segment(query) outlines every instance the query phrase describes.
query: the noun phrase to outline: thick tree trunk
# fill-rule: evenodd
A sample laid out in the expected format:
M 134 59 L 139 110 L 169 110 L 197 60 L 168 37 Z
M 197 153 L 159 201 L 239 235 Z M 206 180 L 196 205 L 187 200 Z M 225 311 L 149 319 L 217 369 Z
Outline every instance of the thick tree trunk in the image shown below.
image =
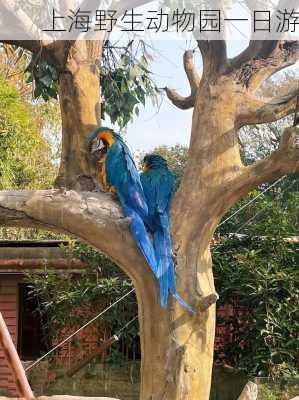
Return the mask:
M 177 265 L 176 271 L 179 293 L 196 309 L 196 314 L 193 318 L 177 304 L 172 304 L 173 310 L 168 312 L 169 340 L 164 351 L 165 362 L 164 393 L 159 385 L 161 391 L 155 398 L 159 399 L 192 400 L 209 400 L 213 359 L 215 324 L 215 303 L 217 299 L 213 278 L 210 245 L 214 232 L 227 206 L 218 195 L 220 189 L 238 173 L 242 166 L 234 127 L 236 103 L 228 98 L 230 91 L 231 81 L 225 79 L 215 85 L 207 85 L 201 88 L 201 93 L 196 98 L 194 111 L 190 151 L 187 168 L 182 184 L 173 204 L 171 216 L 174 243 Z M 172 367 L 168 372 L 167 365 Z M 151 399 L 145 396 L 141 399 Z
M 192 295 L 192 277 L 184 273 L 187 282 L 180 282 L 180 288 L 186 283 L 186 290 L 179 293 L 194 306 L 198 306 L 196 315 L 192 317 L 176 302 L 171 300 L 168 310 L 161 310 L 156 298 L 144 305 L 144 312 L 140 321 L 142 344 L 142 356 L 141 389 L 140 400 L 186 400 L 209 399 L 213 358 L 213 352 L 215 325 L 215 305 L 200 311 L 198 303 L 198 295 Z M 196 264 L 196 256 L 191 255 L 180 260 L 177 266 L 181 271 L 190 269 L 191 265 Z M 201 267 L 208 268 L 201 263 Z M 191 290 L 188 292 L 188 285 Z
M 90 161 L 90 157 L 88 153 L 88 136 L 95 127 L 100 124 L 100 76 L 99 71 L 95 64 L 96 57 L 101 53 L 100 43 L 79 41 L 69 52 L 69 56 L 64 69 L 60 74 L 59 85 L 59 97 L 61 110 L 62 126 L 62 155 L 60 168 L 56 183 L 56 187 L 65 187 L 69 189 L 82 190 L 93 190 L 96 186 L 96 172 Z

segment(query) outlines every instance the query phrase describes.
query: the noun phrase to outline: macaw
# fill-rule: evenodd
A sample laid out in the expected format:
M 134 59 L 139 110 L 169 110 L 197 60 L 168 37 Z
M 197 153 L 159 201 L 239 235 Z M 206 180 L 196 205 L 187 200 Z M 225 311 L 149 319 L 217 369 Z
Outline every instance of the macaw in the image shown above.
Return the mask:
M 141 173 L 141 181 L 148 206 L 148 216 L 146 219 L 148 227 L 153 232 L 154 245 L 157 263 L 157 272 L 156 276 L 159 282 L 160 292 L 160 302 L 162 307 L 167 307 L 169 295 L 170 294 L 184 307 L 191 313 L 194 314 L 194 310 L 181 298 L 177 292 L 176 285 L 174 261 L 172 249 L 172 243 L 170 235 L 169 218 L 169 210 L 174 184 L 174 177 L 168 168 L 167 161 L 159 155 L 152 154 L 144 157 L 143 164 L 143 173 Z
M 157 267 L 154 249 L 143 221 L 148 215 L 148 208 L 140 180 L 140 176 L 137 170 L 136 166 L 129 149 L 123 140 L 121 136 L 109 128 L 102 127 L 94 130 L 89 138 L 90 150 L 93 156 L 99 162 L 99 179 L 103 186 L 104 190 L 116 193 L 121 204 L 123 213 L 127 217 L 131 218 L 130 229 L 133 237 L 138 246 L 152 270 L 155 273 Z

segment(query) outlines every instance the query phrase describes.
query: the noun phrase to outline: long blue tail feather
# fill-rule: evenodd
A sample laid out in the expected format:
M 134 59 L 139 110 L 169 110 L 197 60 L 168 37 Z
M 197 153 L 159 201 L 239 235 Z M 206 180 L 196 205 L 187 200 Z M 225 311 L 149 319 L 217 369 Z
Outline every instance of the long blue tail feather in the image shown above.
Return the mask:
M 154 243 L 156 254 L 157 263 L 158 267 L 156 276 L 159 282 L 160 296 L 160 303 L 161 307 L 166 308 L 168 304 L 168 299 L 170 294 L 186 309 L 192 314 L 194 314 L 194 311 L 191 306 L 186 303 L 179 295 L 176 288 L 175 271 L 172 252 L 172 245 L 169 232 L 168 227 L 164 227 L 164 228 L 156 230 L 154 233 Z
M 149 237 L 143 221 L 139 215 L 132 209 L 130 207 L 123 205 L 122 207 L 124 215 L 131 219 L 130 228 L 133 237 L 139 248 L 153 272 L 156 276 L 157 270 L 157 263 L 155 253 L 153 246 Z

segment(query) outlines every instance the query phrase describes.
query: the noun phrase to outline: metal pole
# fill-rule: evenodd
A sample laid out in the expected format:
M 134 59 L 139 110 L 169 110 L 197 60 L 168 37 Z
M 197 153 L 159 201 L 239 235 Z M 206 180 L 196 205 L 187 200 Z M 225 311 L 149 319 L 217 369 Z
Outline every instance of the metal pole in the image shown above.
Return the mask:
M 1 312 L 0 313 L 0 344 L 3 349 L 8 363 L 11 369 L 20 397 L 28 400 L 34 399 L 34 396 L 27 379 L 24 369 L 17 352 Z

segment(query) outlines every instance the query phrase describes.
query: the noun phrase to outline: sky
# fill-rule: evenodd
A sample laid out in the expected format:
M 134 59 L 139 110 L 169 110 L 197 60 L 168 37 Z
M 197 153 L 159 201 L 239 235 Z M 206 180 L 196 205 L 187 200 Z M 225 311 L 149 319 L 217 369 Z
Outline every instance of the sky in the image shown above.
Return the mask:
M 192 110 L 180 110 L 173 105 L 164 95 L 161 106 L 159 110 L 148 101 L 144 108 L 140 107 L 140 116 L 135 119 L 133 123 L 128 125 L 127 132 L 125 136 L 126 140 L 133 151 L 136 152 L 140 150 L 149 151 L 160 145 L 164 145 L 173 146 L 178 143 L 184 145 L 188 145 L 191 131 L 192 114 Z M 167 86 L 178 90 L 181 95 L 189 95 L 189 86 L 183 66 L 183 54 L 186 49 L 194 49 L 196 44 L 183 41 L 162 41 L 158 40 L 153 43 L 156 50 L 156 56 L 151 66 L 153 73 L 153 77 L 156 82 L 158 87 L 163 87 Z M 229 48 L 229 56 L 234 56 L 246 46 L 246 41 L 241 42 L 234 41 Z M 195 63 L 200 73 L 201 67 L 201 57 L 199 51 L 195 52 Z

